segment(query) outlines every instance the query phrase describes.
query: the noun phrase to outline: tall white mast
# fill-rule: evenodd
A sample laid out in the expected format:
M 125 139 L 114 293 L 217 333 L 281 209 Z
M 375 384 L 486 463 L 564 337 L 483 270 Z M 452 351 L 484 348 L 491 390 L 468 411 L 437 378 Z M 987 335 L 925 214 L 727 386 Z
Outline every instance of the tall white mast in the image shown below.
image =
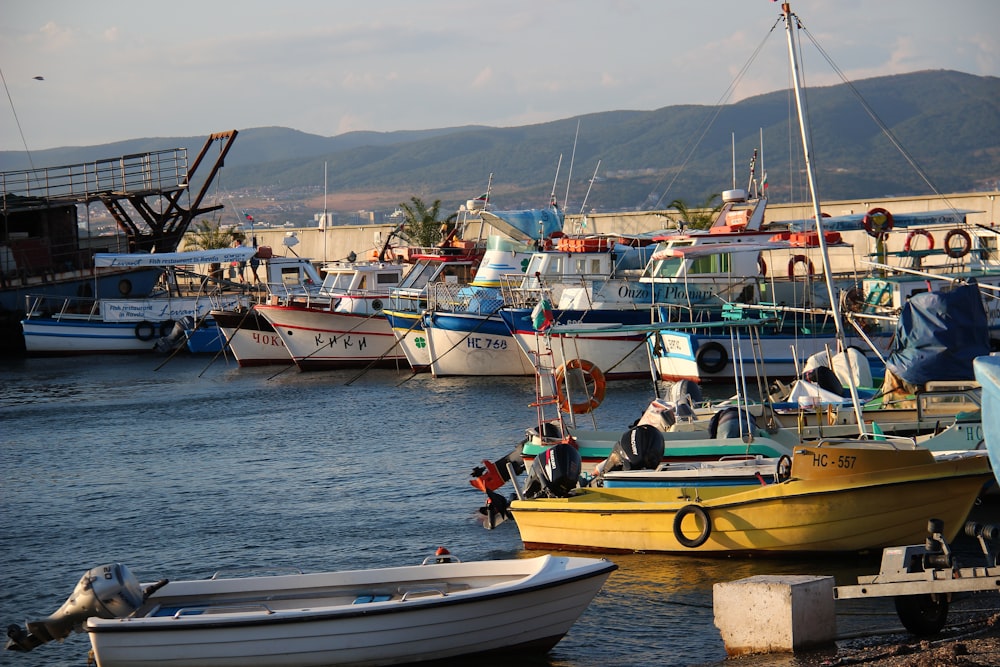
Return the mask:
M 819 197 L 811 160 L 811 150 L 801 89 L 801 78 L 798 61 L 796 55 L 797 51 L 795 42 L 794 27 L 798 27 L 798 17 L 791 12 L 790 3 L 784 2 L 782 6 L 785 24 L 797 111 L 799 122 L 807 176 L 814 212 L 815 228 L 817 233 L 822 260 L 824 276 L 830 300 L 838 344 L 838 351 L 846 351 L 846 345 L 843 332 L 843 322 L 839 307 L 838 296 L 834 288 L 827 245 L 822 224 L 822 217 Z M 856 389 L 852 380 L 849 385 L 858 426 L 864 433 L 864 421 Z

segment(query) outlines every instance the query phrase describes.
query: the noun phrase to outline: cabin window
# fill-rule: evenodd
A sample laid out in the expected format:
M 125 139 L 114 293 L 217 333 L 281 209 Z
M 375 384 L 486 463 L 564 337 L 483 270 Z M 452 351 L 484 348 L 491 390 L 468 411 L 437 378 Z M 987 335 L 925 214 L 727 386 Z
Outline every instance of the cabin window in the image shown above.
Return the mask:
M 697 258 L 692 261 L 688 273 L 689 275 L 698 274 L 728 274 L 731 270 L 731 253 L 720 253 Z
M 381 272 L 376 275 L 376 281 L 380 286 L 397 284 L 399 280 L 399 274 L 395 272 L 387 272 L 385 273 Z
M 656 261 L 652 263 L 650 273 L 651 277 L 658 278 L 676 277 L 683 263 L 683 259 L 674 257 Z
M 287 285 L 297 285 L 300 281 L 300 272 L 298 268 L 283 268 L 281 271 L 282 284 Z

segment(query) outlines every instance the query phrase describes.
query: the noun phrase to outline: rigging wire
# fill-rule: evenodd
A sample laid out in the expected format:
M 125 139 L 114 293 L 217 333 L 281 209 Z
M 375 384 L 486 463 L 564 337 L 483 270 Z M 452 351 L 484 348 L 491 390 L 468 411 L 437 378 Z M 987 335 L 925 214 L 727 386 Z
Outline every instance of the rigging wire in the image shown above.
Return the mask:
M 14 106 L 13 102 L 2 68 L 0 68 L 0 79 L 3 83 L 4 89 L 8 98 L 12 113 L 16 124 L 32 171 L 35 170 L 31 153 L 28 148 L 24 134 Z
M 864 110 L 883 133 L 892 145 L 896 148 L 925 184 L 934 194 L 947 200 L 934 184 L 930 178 L 913 157 L 898 140 L 887 125 L 867 102 L 855 85 L 851 82 L 809 31 L 799 20 L 798 25 L 813 45 L 855 97 Z M 952 204 L 948 202 L 949 207 L 954 208 Z
M 663 202 L 671 188 L 692 158 L 696 149 L 707 134 L 722 111 L 725 104 L 733 95 L 738 85 L 760 53 L 776 27 L 783 19 L 779 17 L 767 34 L 741 68 L 734 79 L 720 97 L 713 108 L 710 116 L 701 127 L 701 132 L 697 134 L 697 138 L 689 142 L 689 148 L 682 162 L 653 208 L 657 209 Z M 663 181 L 662 177 L 654 186 L 654 191 Z

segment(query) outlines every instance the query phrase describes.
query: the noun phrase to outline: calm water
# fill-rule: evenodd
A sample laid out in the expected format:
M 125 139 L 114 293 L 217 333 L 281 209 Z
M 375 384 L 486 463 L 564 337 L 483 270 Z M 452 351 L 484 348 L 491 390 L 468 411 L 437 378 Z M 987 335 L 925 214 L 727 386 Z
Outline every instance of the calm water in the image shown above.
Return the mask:
M 305 571 L 415 564 L 442 544 L 464 560 L 527 556 L 512 521 L 488 532 L 478 523 L 481 494 L 468 484 L 470 470 L 484 458 L 496 458 L 510 450 L 534 418 L 532 380 L 524 378 L 409 379 L 409 372 L 373 371 L 356 380 L 357 371 L 312 373 L 242 368 L 202 358 L 176 358 L 157 370 L 163 358 L 145 358 L 0 361 L 0 458 L 2 462 L 0 620 L 4 625 L 50 614 L 62 604 L 83 572 L 104 562 L 123 561 L 143 581 L 207 577 L 218 569 L 251 566 L 296 566 Z M 711 584 L 763 573 L 837 574 L 839 583 L 854 583 L 851 577 L 878 569 L 872 562 L 705 560 L 638 555 L 611 557 L 620 567 L 567 637 L 539 664 L 559 667 L 714 664 L 726 658 L 722 642 L 713 624 Z M 623 426 L 636 418 L 653 394 L 648 382 L 614 383 L 597 415 L 603 427 Z M 86 665 L 89 643 L 85 635 L 74 635 L 62 643 L 45 645 L 26 655 L 0 651 L 0 664 L 31 666 Z

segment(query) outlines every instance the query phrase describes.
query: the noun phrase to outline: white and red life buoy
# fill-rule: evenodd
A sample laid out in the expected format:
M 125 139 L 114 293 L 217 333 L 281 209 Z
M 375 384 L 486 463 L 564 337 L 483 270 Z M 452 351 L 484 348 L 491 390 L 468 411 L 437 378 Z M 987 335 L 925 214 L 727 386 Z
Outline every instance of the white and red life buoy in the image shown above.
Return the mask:
M 913 250 L 912 241 L 916 236 L 921 236 L 927 239 L 927 250 L 933 250 L 935 247 L 935 240 L 931 232 L 925 229 L 913 229 L 907 235 L 904 245 L 904 252 L 910 252 Z

